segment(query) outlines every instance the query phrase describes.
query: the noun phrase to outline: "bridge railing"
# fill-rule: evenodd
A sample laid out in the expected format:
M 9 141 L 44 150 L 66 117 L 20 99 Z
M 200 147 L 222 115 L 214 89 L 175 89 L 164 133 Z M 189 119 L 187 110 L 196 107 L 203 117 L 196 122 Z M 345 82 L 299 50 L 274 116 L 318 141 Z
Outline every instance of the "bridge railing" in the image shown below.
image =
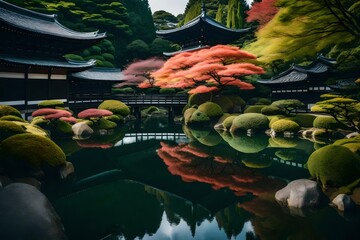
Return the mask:
M 169 106 L 173 106 L 186 105 L 188 100 L 188 96 L 184 94 L 182 95 L 175 95 L 155 94 L 151 94 L 147 95 L 143 94 L 116 94 L 113 98 L 119 100 L 128 105 L 133 106 L 144 106 L 148 105 Z

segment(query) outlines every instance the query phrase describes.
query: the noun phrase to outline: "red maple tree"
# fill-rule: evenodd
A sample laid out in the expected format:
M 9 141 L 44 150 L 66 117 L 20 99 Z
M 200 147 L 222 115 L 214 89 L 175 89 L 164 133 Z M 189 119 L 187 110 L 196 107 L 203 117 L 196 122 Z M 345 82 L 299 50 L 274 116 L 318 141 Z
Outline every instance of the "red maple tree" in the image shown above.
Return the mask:
M 248 17 L 246 19 L 247 22 L 251 22 L 255 21 L 259 23 L 259 29 L 266 25 L 276 14 L 279 10 L 280 9 L 275 6 L 276 0 L 263 0 L 260 2 L 254 3 L 252 7 L 247 13 Z
M 146 84 L 146 86 L 151 87 L 152 87 L 154 82 L 154 79 L 151 75 L 152 72 L 157 70 L 161 68 L 165 62 L 164 60 L 157 58 L 151 58 L 149 59 L 136 61 L 128 65 L 124 71 L 123 72 L 124 75 L 123 80 L 125 81 L 114 86 L 116 88 L 120 88 L 124 86 L 135 86 L 141 84 Z
M 253 89 L 254 87 L 249 83 L 242 81 L 241 77 L 249 75 L 265 73 L 263 68 L 249 62 L 255 60 L 256 56 L 240 49 L 238 47 L 225 45 L 217 45 L 213 47 L 192 52 L 186 52 L 180 53 L 172 57 L 164 64 L 162 68 L 150 74 L 156 79 L 154 85 L 163 88 L 193 88 L 189 93 L 200 93 L 217 91 L 226 86 L 235 86 L 244 89 Z M 144 82 L 138 86 L 144 88 L 148 87 L 148 83 Z

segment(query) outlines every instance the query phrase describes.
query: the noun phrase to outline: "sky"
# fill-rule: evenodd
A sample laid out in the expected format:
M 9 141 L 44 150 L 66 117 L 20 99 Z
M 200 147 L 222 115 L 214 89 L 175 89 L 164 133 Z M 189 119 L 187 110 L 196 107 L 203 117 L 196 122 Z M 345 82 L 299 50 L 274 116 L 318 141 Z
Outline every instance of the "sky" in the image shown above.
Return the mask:
M 176 16 L 179 14 L 180 14 L 184 13 L 186 5 L 188 1 L 189 0 L 148 0 L 152 13 L 159 10 L 164 10 L 171 13 Z
M 152 13 L 159 10 L 164 10 L 171 13 L 175 16 L 184 13 L 186 5 L 188 1 L 189 0 L 148 0 Z M 248 3 L 253 1 L 251 0 L 247 0 Z

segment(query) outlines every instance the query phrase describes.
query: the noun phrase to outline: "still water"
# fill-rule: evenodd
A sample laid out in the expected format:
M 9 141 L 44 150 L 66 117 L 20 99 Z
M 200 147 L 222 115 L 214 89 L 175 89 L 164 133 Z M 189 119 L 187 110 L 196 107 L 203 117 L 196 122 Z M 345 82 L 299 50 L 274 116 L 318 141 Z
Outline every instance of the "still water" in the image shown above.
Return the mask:
M 98 239 L 110 240 L 137 239 L 172 240 L 201 239 L 206 240 L 217 239 L 360 239 L 358 227 L 360 223 L 358 213 L 343 215 L 327 205 L 315 210 L 307 211 L 282 207 L 274 199 L 274 193 L 292 180 L 310 177 L 305 165 L 307 158 L 314 150 L 317 144 L 306 140 L 277 138 L 271 139 L 264 135 L 250 137 L 242 136 L 234 138 L 208 129 L 193 130 L 176 125 L 159 130 L 139 128 L 135 129 L 119 129 L 111 136 L 104 136 L 86 140 L 61 142 L 58 143 L 68 155 L 68 160 L 74 164 L 75 176 L 65 182 L 49 182 L 46 187 L 46 193 L 62 220 L 69 239 Z

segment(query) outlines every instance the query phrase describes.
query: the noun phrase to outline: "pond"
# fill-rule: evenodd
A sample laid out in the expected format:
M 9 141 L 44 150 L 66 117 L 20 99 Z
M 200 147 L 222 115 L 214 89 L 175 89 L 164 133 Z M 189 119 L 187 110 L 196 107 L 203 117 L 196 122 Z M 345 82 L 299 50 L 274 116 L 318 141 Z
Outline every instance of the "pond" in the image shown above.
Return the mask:
M 301 178 L 308 178 L 309 174 L 305 164 L 309 155 L 314 151 L 314 143 L 306 140 L 294 138 L 289 139 L 281 138 L 270 139 L 266 135 L 231 138 L 211 130 L 202 129 L 192 130 L 180 125 L 176 125 L 160 129 L 128 128 L 118 129 L 113 135 L 78 141 L 57 142 L 68 155 L 68 160 L 74 164 L 75 174 L 72 178 L 64 181 L 46 183 L 45 192 L 63 221 L 69 239 L 118 239 L 232 239 L 359 239 L 360 235 L 358 228 L 360 221 L 358 212 L 344 215 L 326 204 L 321 208 L 310 211 L 282 207 L 274 199 L 275 192 L 285 186 L 289 181 Z

